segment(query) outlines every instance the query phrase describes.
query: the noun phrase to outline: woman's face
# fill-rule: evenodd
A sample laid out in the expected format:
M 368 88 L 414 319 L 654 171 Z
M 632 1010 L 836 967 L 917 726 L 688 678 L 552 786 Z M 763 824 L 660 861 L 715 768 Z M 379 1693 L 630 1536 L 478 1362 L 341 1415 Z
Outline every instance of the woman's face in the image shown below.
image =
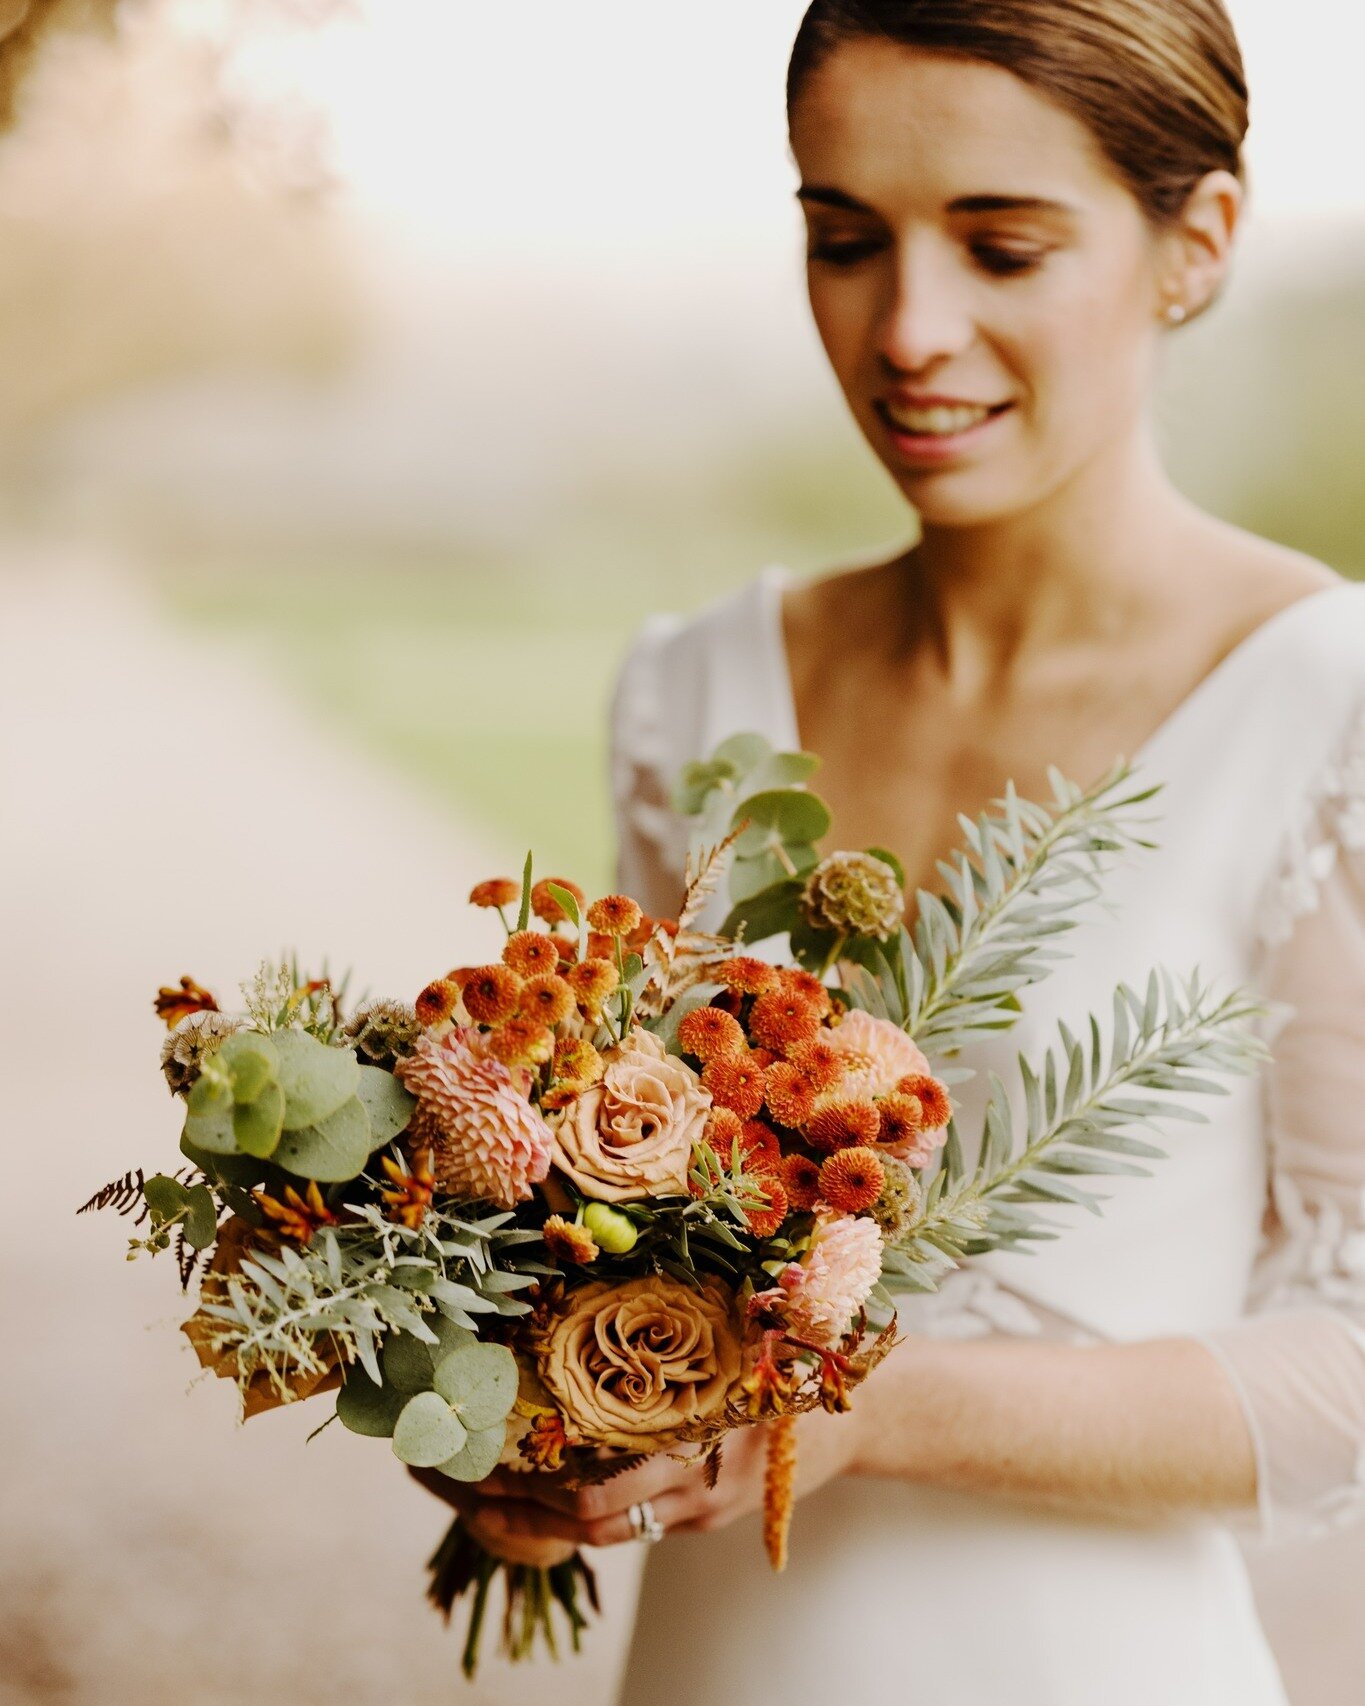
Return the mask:
M 808 293 L 824 347 L 861 430 L 926 524 L 974 525 L 1021 513 L 1058 490 L 1095 456 L 1132 432 L 1142 417 L 1159 329 L 1159 245 L 1138 206 L 1083 125 L 1005 70 L 872 39 L 855 39 L 838 47 L 805 86 L 793 115 L 791 142 L 802 180 L 798 193 L 808 222 Z

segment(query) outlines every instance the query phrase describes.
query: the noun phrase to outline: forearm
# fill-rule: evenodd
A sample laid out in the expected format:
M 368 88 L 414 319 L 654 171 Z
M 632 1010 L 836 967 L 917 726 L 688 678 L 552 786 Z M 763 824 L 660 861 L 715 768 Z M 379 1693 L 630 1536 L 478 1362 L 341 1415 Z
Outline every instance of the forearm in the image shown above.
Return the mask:
M 1146 1517 L 1178 1509 L 1227 1509 L 1252 1505 L 1257 1493 L 1253 1442 L 1236 1395 L 1216 1359 L 1194 1340 L 1171 1338 L 1124 1345 L 1085 1346 L 1004 1338 L 964 1341 L 911 1337 L 896 1349 L 856 1396 L 859 1440 L 852 1471 L 963 1490 L 1041 1500 L 1082 1511 L 1103 1511 Z

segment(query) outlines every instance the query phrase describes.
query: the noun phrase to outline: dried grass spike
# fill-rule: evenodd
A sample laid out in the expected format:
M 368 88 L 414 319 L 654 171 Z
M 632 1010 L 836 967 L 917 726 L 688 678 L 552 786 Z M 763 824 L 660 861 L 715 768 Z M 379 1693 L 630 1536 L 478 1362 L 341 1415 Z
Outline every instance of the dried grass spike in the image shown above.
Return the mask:
M 794 1489 L 797 1449 L 795 1415 L 785 1414 L 777 1417 L 769 1424 L 764 1484 L 763 1531 L 765 1549 L 772 1569 L 779 1573 L 785 1569 L 788 1556 L 788 1540 L 794 1501 Z

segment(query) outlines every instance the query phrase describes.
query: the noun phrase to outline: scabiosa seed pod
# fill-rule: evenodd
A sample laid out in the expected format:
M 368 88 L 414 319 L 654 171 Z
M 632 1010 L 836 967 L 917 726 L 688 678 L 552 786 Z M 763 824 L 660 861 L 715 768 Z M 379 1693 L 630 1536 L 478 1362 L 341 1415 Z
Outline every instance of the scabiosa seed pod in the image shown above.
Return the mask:
M 883 1153 L 879 1156 L 884 1174 L 884 1183 L 877 1199 L 871 1206 L 870 1212 L 888 1242 L 901 1238 L 919 1217 L 923 1203 L 923 1190 L 916 1175 L 908 1164 Z
M 543 931 L 527 930 L 514 933 L 505 944 L 502 955 L 503 963 L 520 977 L 529 978 L 556 973 L 560 966 L 560 955 L 555 940 Z
M 160 1059 L 162 1071 L 172 1092 L 183 1096 L 187 1094 L 199 1077 L 204 1060 L 216 1051 L 229 1036 L 244 1027 L 246 1021 L 240 1016 L 212 1009 L 189 1013 L 168 1032 L 163 1041 Z
M 465 1009 L 471 1019 L 481 1024 L 498 1025 L 510 1019 L 517 1013 L 522 985 L 521 978 L 506 965 L 489 965 L 476 968 L 464 982 L 462 992 Z
M 842 935 L 857 934 L 887 940 L 899 930 L 905 914 L 904 896 L 895 871 L 888 863 L 872 854 L 857 852 L 834 852 L 819 863 L 808 878 L 800 902 L 803 915 L 814 928 Z
M 391 1068 L 398 1059 L 410 1053 L 421 1033 L 421 1024 L 413 1007 L 403 1002 L 379 999 L 361 1005 L 343 1028 L 343 1036 L 365 1063 Z
M 875 1151 L 865 1146 L 855 1146 L 838 1150 L 821 1165 L 819 1177 L 820 1195 L 831 1208 L 845 1213 L 856 1214 L 870 1208 L 880 1196 L 885 1180 L 883 1163 Z

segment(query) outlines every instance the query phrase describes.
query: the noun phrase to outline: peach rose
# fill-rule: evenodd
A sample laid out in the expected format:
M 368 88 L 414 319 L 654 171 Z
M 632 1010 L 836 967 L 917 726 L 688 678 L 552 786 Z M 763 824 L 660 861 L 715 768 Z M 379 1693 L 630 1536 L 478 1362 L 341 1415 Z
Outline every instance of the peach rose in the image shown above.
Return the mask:
M 699 1292 L 666 1277 L 655 1275 L 615 1283 L 598 1281 L 567 1293 L 563 1312 L 544 1338 L 538 1359 L 539 1372 L 573 1433 L 591 1444 L 646 1451 L 670 1445 L 679 1430 L 719 1414 L 739 1381 L 742 1361 L 741 1331 L 730 1301 L 718 1286 Z
M 899 1026 L 857 1008 L 847 1012 L 839 1024 L 822 1033 L 821 1039 L 845 1057 L 845 1076 L 826 1099 L 876 1098 L 890 1094 L 900 1079 L 911 1074 L 931 1074 L 930 1062 Z
M 627 1201 L 647 1196 L 686 1195 L 693 1146 L 701 1137 L 712 1099 L 697 1075 L 686 1063 L 668 1055 L 655 1034 L 639 1029 L 604 1056 L 606 1068 L 602 1081 L 569 1103 L 554 1128 L 553 1164 L 569 1177 L 586 1197 L 609 1202 Z

